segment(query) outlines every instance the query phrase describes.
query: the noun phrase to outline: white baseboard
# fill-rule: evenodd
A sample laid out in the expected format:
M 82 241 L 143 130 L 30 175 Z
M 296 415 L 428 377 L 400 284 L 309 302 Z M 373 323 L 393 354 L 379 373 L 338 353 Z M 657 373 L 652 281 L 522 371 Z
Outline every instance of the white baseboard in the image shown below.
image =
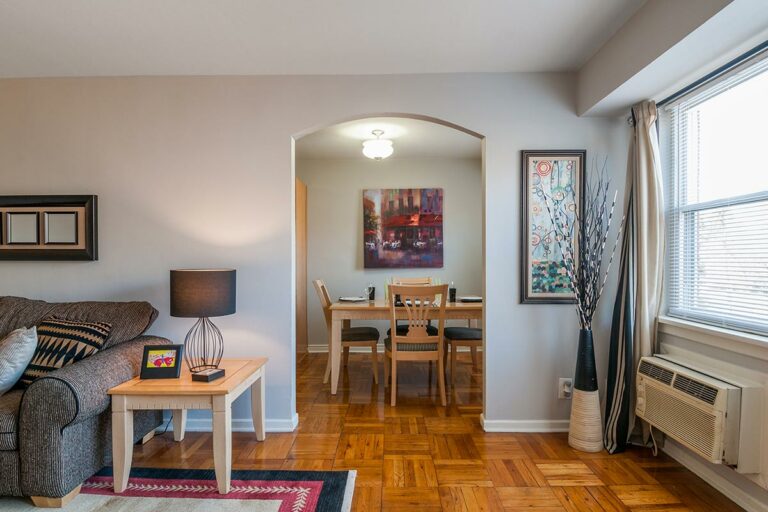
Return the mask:
M 486 432 L 533 433 L 562 432 L 567 432 L 569 428 L 569 420 L 488 420 L 481 414 L 481 425 Z
M 749 512 L 768 512 L 768 492 L 760 487 L 755 483 L 726 466 L 712 464 L 704 460 L 667 437 L 663 450 L 667 454 L 738 505 Z
M 327 344 L 310 344 L 307 348 L 308 353 L 328 353 L 328 348 Z M 350 347 L 350 353 L 370 353 L 370 349 L 366 347 Z M 458 351 L 459 353 L 466 352 L 470 352 L 469 347 L 459 347 Z M 379 343 L 377 353 L 384 353 L 384 345 L 381 343 Z M 482 352 L 482 347 L 478 347 L 478 352 Z
M 265 431 L 269 433 L 292 432 L 297 428 L 299 421 L 299 417 L 296 413 L 292 419 L 266 419 Z M 212 432 L 212 418 L 188 418 L 186 424 L 186 432 Z M 232 428 L 233 432 L 254 432 L 253 421 L 249 418 L 232 418 Z M 168 431 L 173 431 L 172 421 Z M 164 426 L 159 430 L 165 429 Z

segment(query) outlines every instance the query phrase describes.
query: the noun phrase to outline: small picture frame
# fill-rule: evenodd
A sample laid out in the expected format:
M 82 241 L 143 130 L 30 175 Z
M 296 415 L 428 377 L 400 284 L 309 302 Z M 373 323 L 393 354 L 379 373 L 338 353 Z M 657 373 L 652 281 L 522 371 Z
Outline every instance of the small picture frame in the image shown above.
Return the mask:
M 183 345 L 147 345 L 144 348 L 140 374 L 140 379 L 158 379 L 179 378 L 183 361 Z

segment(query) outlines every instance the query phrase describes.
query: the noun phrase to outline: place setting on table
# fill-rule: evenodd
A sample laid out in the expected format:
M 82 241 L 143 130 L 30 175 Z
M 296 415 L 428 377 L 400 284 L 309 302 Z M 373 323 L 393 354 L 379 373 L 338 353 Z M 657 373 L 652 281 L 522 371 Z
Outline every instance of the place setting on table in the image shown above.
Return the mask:
M 372 303 L 376 301 L 376 287 L 372 284 L 363 288 L 361 296 L 340 296 L 337 302 L 344 303 Z M 449 293 L 448 304 L 457 303 L 483 303 L 483 296 L 473 295 L 457 296 L 457 289 L 454 285 L 454 282 L 450 282 L 448 291 Z M 384 301 L 388 303 L 389 298 L 388 289 L 394 280 L 391 280 L 385 284 Z M 396 296 L 396 306 L 403 306 L 398 296 Z M 441 284 L 440 280 L 435 280 L 432 284 L 437 285 Z M 439 305 L 439 301 L 436 301 L 435 306 Z

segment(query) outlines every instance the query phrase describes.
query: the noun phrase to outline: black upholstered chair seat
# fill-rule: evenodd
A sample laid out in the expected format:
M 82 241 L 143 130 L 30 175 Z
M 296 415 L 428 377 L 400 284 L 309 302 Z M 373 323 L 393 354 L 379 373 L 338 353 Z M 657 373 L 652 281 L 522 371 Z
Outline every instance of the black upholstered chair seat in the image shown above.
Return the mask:
M 478 328 L 458 327 L 448 327 L 444 328 L 444 337 L 451 340 L 482 340 L 482 329 Z
M 437 343 L 406 343 L 400 342 L 397 349 L 399 351 L 405 352 L 408 351 L 416 352 L 425 351 L 437 351 Z M 390 337 L 384 339 L 385 349 L 391 352 L 392 342 Z
M 351 327 L 342 329 L 342 342 L 355 341 L 378 341 L 380 335 L 378 329 L 371 327 Z
M 408 332 L 408 328 L 409 328 L 407 324 L 397 325 L 397 332 L 398 336 L 406 336 Z M 437 327 L 432 325 L 427 325 L 427 334 L 431 336 L 437 336 L 439 331 Z M 387 336 L 391 336 L 391 328 L 387 330 Z

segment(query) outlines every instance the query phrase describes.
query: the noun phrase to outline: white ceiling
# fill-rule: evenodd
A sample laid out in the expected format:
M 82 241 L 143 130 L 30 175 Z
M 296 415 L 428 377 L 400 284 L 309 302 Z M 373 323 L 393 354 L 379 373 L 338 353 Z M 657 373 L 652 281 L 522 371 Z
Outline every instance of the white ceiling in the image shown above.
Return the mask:
M 328 0 L 1 0 L 0 5 L 0 77 L 261 74 L 363 74 L 532 71 L 562 71 L 579 69 L 646 0 Z
M 394 153 L 389 159 L 442 157 L 449 158 L 481 158 L 481 143 L 480 139 L 459 130 L 431 122 L 407 118 L 380 117 L 360 120 L 337 124 L 317 131 L 298 140 L 296 144 L 296 159 L 358 158 L 365 159 L 362 153 L 362 140 L 375 138 L 371 132 L 375 129 L 381 129 L 386 133 L 381 137 L 393 140 Z

